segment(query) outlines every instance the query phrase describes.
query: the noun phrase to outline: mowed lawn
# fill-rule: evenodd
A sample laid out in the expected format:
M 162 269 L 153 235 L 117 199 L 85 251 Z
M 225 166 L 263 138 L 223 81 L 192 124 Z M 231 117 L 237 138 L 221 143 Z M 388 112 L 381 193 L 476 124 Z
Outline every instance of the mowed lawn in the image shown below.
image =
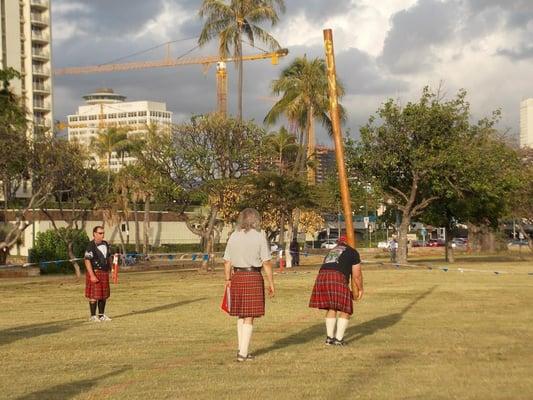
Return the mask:
M 112 323 L 87 323 L 88 307 L 83 297 L 83 283 L 66 276 L 0 280 L 0 398 L 5 399 L 316 399 L 533 399 L 533 275 L 531 262 L 488 262 L 480 260 L 462 266 L 469 269 L 512 271 L 513 274 L 407 269 L 366 269 L 365 276 L 366 298 L 358 304 L 346 336 L 348 347 L 324 346 L 325 333 L 323 312 L 306 307 L 317 269 L 306 267 L 275 276 L 277 291 L 275 299 L 267 301 L 267 315 L 256 322 L 251 348 L 255 361 L 236 363 L 236 320 L 225 315 L 219 308 L 223 289 L 221 272 L 202 274 L 171 271 L 122 273 L 119 285 L 113 285 L 107 312 L 113 319 Z

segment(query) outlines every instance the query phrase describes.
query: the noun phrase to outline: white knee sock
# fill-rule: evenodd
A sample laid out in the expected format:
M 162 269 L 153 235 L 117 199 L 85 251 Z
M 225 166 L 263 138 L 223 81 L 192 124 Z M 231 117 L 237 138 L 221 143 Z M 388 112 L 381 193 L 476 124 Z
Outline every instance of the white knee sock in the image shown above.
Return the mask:
M 338 318 L 337 321 L 337 328 L 335 338 L 338 340 L 342 340 L 344 336 L 344 334 L 349 322 L 349 319 L 342 318 Z
M 240 348 L 242 340 L 242 328 L 244 323 L 244 319 L 242 318 L 238 318 L 237 323 L 238 342 L 238 347 L 240 351 Z
M 250 343 L 253 329 L 253 325 L 249 324 L 243 324 L 242 328 L 242 332 L 241 343 L 239 349 L 239 354 L 242 356 L 246 357 L 248 354 L 249 345 Z
M 327 334 L 328 337 L 333 338 L 335 334 L 335 332 L 336 318 L 325 318 L 325 319 Z

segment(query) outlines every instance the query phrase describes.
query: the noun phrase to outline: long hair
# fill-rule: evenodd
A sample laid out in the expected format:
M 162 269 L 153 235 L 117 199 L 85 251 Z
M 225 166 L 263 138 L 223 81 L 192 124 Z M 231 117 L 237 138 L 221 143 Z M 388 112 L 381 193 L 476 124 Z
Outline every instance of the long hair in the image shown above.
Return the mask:
M 243 230 L 247 232 L 252 229 L 253 229 L 259 232 L 261 231 L 261 219 L 260 215 L 258 211 L 252 208 L 247 208 L 242 210 L 238 217 L 236 230 L 240 231 Z

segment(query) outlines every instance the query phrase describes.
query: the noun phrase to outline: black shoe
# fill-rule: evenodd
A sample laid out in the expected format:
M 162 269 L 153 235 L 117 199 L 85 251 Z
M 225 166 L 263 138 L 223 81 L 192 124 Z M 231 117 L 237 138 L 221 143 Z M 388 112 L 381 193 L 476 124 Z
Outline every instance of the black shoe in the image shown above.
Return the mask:
M 340 340 L 335 338 L 333 343 L 332 344 L 336 346 L 345 346 L 346 344 L 344 340 L 342 339 Z
M 326 345 L 331 345 L 335 344 L 335 338 L 334 338 L 327 336 L 325 342 Z

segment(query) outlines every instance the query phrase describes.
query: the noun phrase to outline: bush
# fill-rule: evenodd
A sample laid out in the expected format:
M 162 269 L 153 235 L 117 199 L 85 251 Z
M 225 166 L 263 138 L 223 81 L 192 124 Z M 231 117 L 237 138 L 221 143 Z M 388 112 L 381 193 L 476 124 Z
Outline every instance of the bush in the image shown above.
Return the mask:
M 38 233 L 36 239 L 34 248 L 30 250 L 29 261 L 36 263 L 46 261 L 64 260 L 69 259 L 67 247 L 61 238 L 59 233 L 54 230 L 47 231 Z M 71 238 L 73 242 L 73 251 L 76 257 L 83 257 L 86 247 L 90 240 L 84 230 L 76 230 L 64 228 L 60 228 L 61 235 Z M 40 266 L 41 273 L 45 274 L 50 273 L 73 273 L 74 271 L 71 262 L 57 262 Z M 83 263 L 81 265 L 83 269 Z

